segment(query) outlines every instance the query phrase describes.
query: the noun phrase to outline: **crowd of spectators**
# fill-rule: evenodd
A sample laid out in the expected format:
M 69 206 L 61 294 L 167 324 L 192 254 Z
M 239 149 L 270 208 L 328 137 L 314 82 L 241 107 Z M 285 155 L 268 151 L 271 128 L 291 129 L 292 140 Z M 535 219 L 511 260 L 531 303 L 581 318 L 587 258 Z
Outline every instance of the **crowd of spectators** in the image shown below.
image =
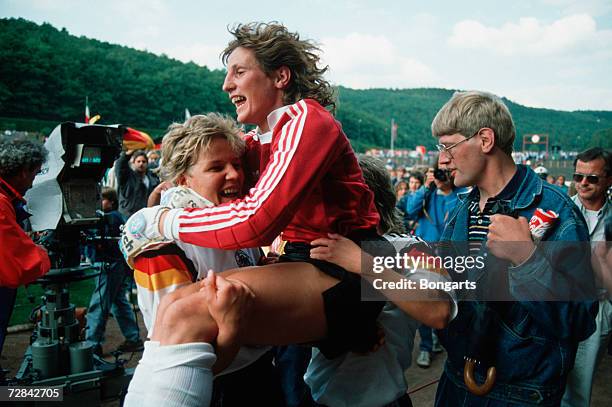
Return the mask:
M 398 202 L 398 209 L 402 210 L 408 197 L 421 187 L 424 183 L 427 173 L 433 170 L 434 166 L 427 167 L 418 165 L 413 167 L 404 167 L 400 166 L 396 167 L 387 164 L 387 170 L 390 176 L 395 189 Z M 558 186 L 566 195 L 573 196 L 577 193 L 575 186 L 576 181 L 573 177 L 568 179 L 565 175 L 551 172 L 545 167 L 539 164 L 530 165 L 534 172 L 549 184 Z M 574 160 L 576 159 L 576 154 L 571 153 L 566 154 Z M 407 231 L 414 231 L 414 227 L 408 227 L 408 223 L 406 223 Z M 608 191 L 608 196 L 612 199 L 612 191 Z

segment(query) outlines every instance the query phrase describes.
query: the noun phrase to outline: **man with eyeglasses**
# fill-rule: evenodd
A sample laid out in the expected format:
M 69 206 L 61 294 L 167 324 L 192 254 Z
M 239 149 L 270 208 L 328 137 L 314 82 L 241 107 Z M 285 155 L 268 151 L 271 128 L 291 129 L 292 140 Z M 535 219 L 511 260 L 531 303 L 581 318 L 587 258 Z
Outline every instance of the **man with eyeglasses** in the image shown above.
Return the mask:
M 605 244 L 606 237 L 604 233 L 606 217 L 612 216 L 611 206 L 607 197 L 607 191 L 612 184 L 612 154 L 607 150 L 600 148 L 592 148 L 578 154 L 574 162 L 575 171 L 573 177 L 577 193 L 572 199 L 583 215 L 587 224 L 594 252 L 597 244 Z M 593 375 L 606 349 L 612 333 L 612 305 L 610 301 L 610 294 L 603 288 L 599 288 L 599 310 L 596 320 L 596 330 L 590 337 L 579 343 L 574 369 L 570 372 L 562 406 L 590 406 L 591 391 Z M 597 261 L 606 261 L 593 254 L 592 259 L 594 270 L 598 267 Z
M 463 292 L 458 315 L 446 329 L 438 331 L 438 337 L 449 355 L 436 394 L 436 406 L 500 406 L 521 405 L 560 406 L 566 379 L 574 360 L 577 345 L 595 330 L 596 301 L 568 301 L 575 298 L 588 299 L 594 290 L 588 250 L 575 250 L 536 241 L 532 237 L 528 221 L 538 209 L 555 212 L 559 217 L 542 238 L 542 242 L 561 241 L 576 246 L 578 241 L 588 241 L 588 230 L 576 206 L 556 187 L 545 182 L 528 167 L 515 164 L 511 156 L 515 134 L 515 127 L 509 110 L 499 98 L 489 93 L 473 91 L 455 93 L 437 114 L 432 124 L 432 133 L 439 141 L 439 167 L 450 172 L 457 187 L 474 187 L 469 193 L 460 195 L 457 207 L 450 216 L 441 239 L 442 256 L 483 256 L 484 267 L 468 267 L 464 270 L 449 270 L 457 281 L 476 281 L 476 290 Z M 492 367 L 496 367 L 496 376 L 485 380 Z

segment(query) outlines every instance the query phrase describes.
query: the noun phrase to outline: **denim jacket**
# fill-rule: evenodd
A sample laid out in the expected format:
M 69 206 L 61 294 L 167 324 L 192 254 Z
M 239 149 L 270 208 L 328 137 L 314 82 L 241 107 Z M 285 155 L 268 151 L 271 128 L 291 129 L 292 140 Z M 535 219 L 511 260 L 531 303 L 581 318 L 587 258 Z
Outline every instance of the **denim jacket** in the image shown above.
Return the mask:
M 578 342 L 590 336 L 595 330 L 596 301 L 542 301 L 556 284 L 555 273 L 580 274 L 577 278 L 591 280 L 584 285 L 593 290 L 589 250 L 564 250 L 558 246 L 548 245 L 543 250 L 538 250 L 522 265 L 508 268 L 508 264 L 490 254 L 486 257 L 485 268 L 468 270 L 471 281 L 479 281 L 488 274 L 492 275 L 502 267 L 507 268 L 507 288 L 512 298 L 519 300 L 505 303 L 506 311 L 494 322 L 499 325 L 495 361 L 497 372 L 496 386 L 486 397 L 520 404 L 549 406 L 558 405 L 563 394 L 566 378 L 573 365 Z M 559 213 L 559 218 L 544 240 L 565 242 L 588 241 L 589 237 L 584 219 L 572 201 L 558 189 L 544 182 L 528 168 L 518 190 L 509 203 L 510 209 L 529 220 L 537 207 Z M 459 313 L 446 329 L 439 331 L 439 336 L 448 353 L 445 371 L 451 381 L 456 385 L 465 389 L 463 378 L 464 358 L 475 316 L 480 303 L 476 301 L 462 301 L 459 306 Z M 478 196 L 475 188 L 468 194 L 460 195 L 460 203 L 451 216 L 441 240 L 451 242 L 464 242 L 468 241 L 469 204 Z M 484 382 L 487 366 L 478 366 L 475 375 L 479 383 Z

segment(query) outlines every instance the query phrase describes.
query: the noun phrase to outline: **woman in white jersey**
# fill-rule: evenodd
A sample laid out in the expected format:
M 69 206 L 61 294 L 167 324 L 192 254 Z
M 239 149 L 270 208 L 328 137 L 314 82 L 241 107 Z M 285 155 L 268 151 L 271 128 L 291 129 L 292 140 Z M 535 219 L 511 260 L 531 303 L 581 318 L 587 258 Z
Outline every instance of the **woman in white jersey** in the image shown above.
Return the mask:
M 186 123 L 172 125 L 163 141 L 163 152 L 165 159 L 161 167 L 164 177 L 177 186 L 164 193 L 161 203 L 174 207 L 224 203 L 243 193 L 244 177 L 241 160 L 244 149 L 244 143 L 233 120 L 214 114 L 193 116 Z M 208 270 L 223 271 L 257 264 L 261 256 L 260 248 L 233 250 L 205 248 L 181 242 L 177 242 L 142 254 L 134 262 L 134 274 L 138 290 L 138 303 L 150 338 L 154 335 L 154 324 L 160 301 L 166 296 L 176 292 L 179 288 L 204 279 Z M 241 405 L 248 401 L 256 404 L 281 405 L 282 399 L 276 368 L 272 364 L 272 356 L 269 346 L 242 347 L 231 365 L 218 374 L 214 381 L 212 405 L 221 406 Z M 146 343 L 148 347 L 157 346 L 156 341 Z M 139 367 L 139 376 L 143 376 L 143 369 Z M 251 379 L 244 380 L 245 375 Z

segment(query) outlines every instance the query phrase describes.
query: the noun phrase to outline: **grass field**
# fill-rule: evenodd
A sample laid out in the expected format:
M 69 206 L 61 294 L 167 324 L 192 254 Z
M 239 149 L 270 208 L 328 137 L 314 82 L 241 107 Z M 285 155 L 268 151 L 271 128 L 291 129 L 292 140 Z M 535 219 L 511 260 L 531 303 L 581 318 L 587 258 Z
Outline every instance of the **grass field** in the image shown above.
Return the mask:
M 42 303 L 41 296 L 45 293 L 40 284 L 32 284 L 27 289 L 23 287 L 19 287 L 14 310 L 9 325 L 23 324 L 29 322 L 29 315 L 34 307 Z M 97 277 L 72 283 L 69 286 L 69 298 L 71 303 L 78 307 L 87 307 L 96 284 Z

